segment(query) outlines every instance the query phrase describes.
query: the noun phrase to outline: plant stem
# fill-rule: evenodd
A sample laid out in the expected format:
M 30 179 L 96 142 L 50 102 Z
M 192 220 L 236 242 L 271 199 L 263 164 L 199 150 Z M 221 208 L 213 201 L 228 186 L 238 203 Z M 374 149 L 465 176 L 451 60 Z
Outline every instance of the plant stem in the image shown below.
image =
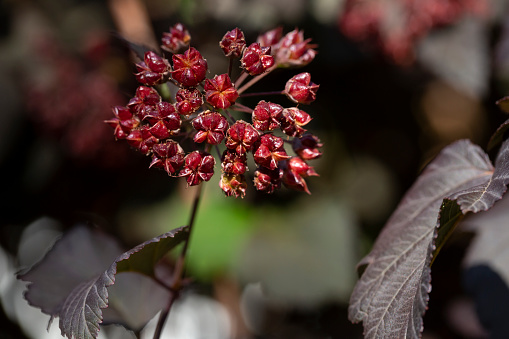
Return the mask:
M 242 83 L 249 75 L 247 72 L 243 71 L 241 73 L 236 80 L 233 87 L 238 88 Z
M 270 91 L 268 92 L 262 92 L 250 93 L 246 93 L 239 96 L 241 97 L 260 96 L 265 95 L 277 95 L 284 94 L 284 91 Z
M 235 103 L 235 105 L 231 108 L 237 111 L 239 111 L 247 113 L 252 113 L 253 111 L 254 110 L 246 106 L 239 103 Z
M 184 265 L 190 241 L 191 234 L 195 220 L 201 195 L 203 183 L 201 183 L 196 189 L 190 216 L 188 227 L 188 237 L 184 244 L 182 251 L 177 260 L 173 276 L 173 281 L 170 287 L 171 293 L 170 299 L 165 309 L 161 313 L 159 317 L 155 332 L 154 333 L 153 339 L 159 339 L 165 322 L 169 314 L 171 307 L 179 296 L 182 288 L 182 283 L 184 272 Z
M 231 79 L 231 75 L 233 66 L 233 58 L 229 58 L 228 71 L 228 75 Z
M 267 75 L 273 71 L 273 70 L 278 66 L 274 65 L 265 72 L 261 74 L 256 76 L 243 86 L 237 91 L 239 95 L 241 94 L 250 87 Z M 236 86 L 234 87 L 237 87 L 237 83 Z

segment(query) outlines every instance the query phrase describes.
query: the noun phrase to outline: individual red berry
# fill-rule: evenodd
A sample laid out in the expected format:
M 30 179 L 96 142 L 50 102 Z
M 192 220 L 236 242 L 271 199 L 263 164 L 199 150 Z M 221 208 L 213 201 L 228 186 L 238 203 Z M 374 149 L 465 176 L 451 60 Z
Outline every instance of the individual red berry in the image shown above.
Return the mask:
M 114 134 L 117 139 L 124 139 L 130 134 L 131 130 L 137 127 L 140 123 L 139 119 L 135 116 L 132 113 L 128 108 L 119 106 L 113 107 L 113 111 L 115 118 L 109 120 L 103 121 L 108 124 L 115 129 Z
M 152 147 L 160 141 L 149 132 L 149 126 L 143 125 L 136 129 L 133 129 L 130 134 L 126 138 L 127 142 L 133 147 L 137 148 L 140 152 L 144 154 L 148 154 L 152 151 Z
M 161 57 L 152 51 L 147 51 L 144 56 L 144 61 L 136 65 L 137 71 L 139 72 L 135 74 L 137 81 L 147 86 L 153 86 L 164 82 L 167 75 L 170 70 L 170 66 L 167 60 Z
M 228 122 L 220 113 L 214 112 L 208 110 L 200 114 L 193 120 L 192 125 L 198 131 L 194 137 L 194 141 L 197 143 L 201 143 L 205 141 L 212 145 L 216 145 L 222 142 L 225 136 L 225 134 L 228 128 Z
M 179 176 L 186 177 L 186 180 L 189 186 L 199 185 L 202 181 L 208 181 L 213 176 L 214 172 L 215 160 L 213 156 L 205 152 L 199 151 L 194 151 L 185 156 L 185 164 L 184 168 L 180 171 Z
M 144 86 L 139 86 L 136 91 L 135 97 L 132 98 L 126 106 L 135 114 L 139 116 L 137 117 L 141 120 L 152 110 L 157 103 L 161 102 L 161 98 L 157 91 L 153 88 Z
M 236 28 L 231 31 L 228 31 L 223 37 L 219 44 L 225 55 L 226 56 L 232 58 L 237 58 L 241 56 L 242 52 L 246 45 L 244 34 L 239 28 Z
M 227 149 L 223 152 L 221 159 L 221 164 L 223 172 L 227 173 L 240 174 L 244 174 L 247 169 L 247 159 L 246 154 L 239 155 L 234 151 Z
M 304 179 L 305 177 L 312 176 L 318 176 L 318 175 L 311 166 L 310 166 L 304 161 L 298 157 L 293 157 L 284 164 L 284 170 L 282 180 L 286 187 L 294 189 L 299 191 L 303 191 L 309 194 L 311 194 Z
M 177 91 L 175 100 L 176 100 L 175 106 L 179 114 L 187 116 L 195 112 L 200 108 L 203 103 L 203 96 L 199 90 L 195 88 L 186 89 L 188 88 L 182 88 Z
M 184 158 L 185 154 L 181 146 L 177 142 L 170 140 L 164 143 L 155 144 L 152 149 L 153 153 L 152 160 L 150 167 L 163 168 L 170 176 L 175 174 L 182 166 L 184 162 Z
M 281 40 L 278 46 L 279 47 L 275 55 L 277 65 L 283 67 L 298 66 L 302 66 L 306 65 L 312 61 L 316 55 L 316 51 L 312 48 L 316 47 L 308 43 L 312 40 L 310 39 L 304 40 L 303 31 L 299 31 L 295 29 L 284 36 Z
M 222 75 L 217 75 L 212 79 L 207 79 L 204 84 L 205 94 L 206 101 L 216 108 L 224 109 L 229 107 L 234 104 L 239 95 L 227 74 L 220 74 Z
M 179 132 L 181 124 L 181 120 L 180 115 L 176 112 L 175 108 L 172 104 L 163 101 L 157 104 L 154 110 L 150 110 L 145 117 L 144 120 L 148 121 L 150 128 L 149 130 L 152 135 L 159 139 L 165 139 L 177 134 Z
M 259 132 L 250 124 L 242 120 L 238 120 L 228 129 L 227 134 L 227 138 L 225 143 L 227 148 L 235 151 L 238 155 L 242 155 L 251 150 L 254 144 L 259 138 Z
M 161 48 L 171 53 L 177 53 L 184 48 L 188 46 L 191 39 L 189 32 L 185 26 L 181 23 L 177 23 L 172 27 L 169 28 L 169 33 L 167 32 L 163 33 L 162 39 L 162 43 Z
M 172 72 L 172 77 L 184 87 L 194 87 L 204 79 L 205 79 L 207 68 L 207 63 L 196 48 L 190 47 L 182 54 L 174 54 L 172 57 L 174 70 Z
M 243 55 L 241 59 L 241 64 L 244 69 L 251 75 L 255 76 L 263 73 L 267 70 L 274 65 L 274 58 L 270 55 L 271 47 L 262 47 L 257 43 L 253 43 L 248 47 L 244 49 Z
M 271 170 L 265 167 L 260 167 L 255 171 L 254 176 L 254 185 L 257 190 L 262 191 L 266 193 L 273 193 L 277 189 L 281 188 L 281 179 L 283 175 L 283 170 L 278 168 Z
M 274 103 L 268 102 L 261 100 L 254 109 L 252 116 L 253 126 L 258 130 L 262 131 L 269 130 L 273 130 L 279 127 L 281 118 L 282 117 L 283 107 L 279 105 Z
M 284 142 L 282 138 L 269 134 L 271 133 L 262 135 L 256 144 L 253 150 L 254 158 L 255 162 L 259 165 L 273 170 L 278 167 L 278 161 L 285 160 L 291 158 L 287 154 L 284 148 Z
M 283 27 L 278 27 L 276 28 L 268 31 L 258 36 L 257 41 L 260 45 L 262 47 L 270 47 L 275 45 L 281 40 L 283 33 Z
M 246 192 L 247 186 L 246 180 L 244 175 L 240 174 L 222 173 L 219 183 L 220 188 L 222 189 L 226 196 L 233 196 L 236 198 L 240 197 L 244 198 Z
M 320 86 L 311 82 L 311 75 L 306 72 L 296 75 L 286 82 L 285 91 L 284 91 L 288 98 L 296 103 L 309 104 L 316 99 L 316 93 L 319 87 Z
M 281 128 L 284 133 L 290 136 L 295 137 L 293 136 L 299 137 L 306 131 L 303 127 L 311 121 L 311 117 L 305 112 L 295 107 L 290 108 L 286 108 L 283 110 L 281 122 Z
M 315 136 L 310 134 L 306 134 L 299 138 L 294 138 L 292 143 L 292 147 L 294 151 L 298 156 L 304 160 L 310 160 L 315 159 L 321 156 L 323 154 L 317 149 L 323 146 L 319 139 Z

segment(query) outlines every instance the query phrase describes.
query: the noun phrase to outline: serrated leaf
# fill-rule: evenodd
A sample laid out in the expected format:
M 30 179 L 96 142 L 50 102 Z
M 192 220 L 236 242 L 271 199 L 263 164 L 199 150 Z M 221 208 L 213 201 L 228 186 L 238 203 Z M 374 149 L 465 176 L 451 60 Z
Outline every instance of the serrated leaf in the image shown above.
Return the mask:
M 464 265 L 467 267 L 472 267 L 480 265 L 487 265 L 500 275 L 508 287 L 509 285 L 509 246 L 506 245 L 509 243 L 509 230 L 507 223 L 509 219 L 509 195 L 505 195 L 503 199 L 495 204 L 489 211 L 467 217 L 462 223 L 460 227 L 464 230 L 474 231 L 476 235 L 468 249 L 464 259 Z
M 118 252 L 118 246 L 113 239 L 89 234 L 86 228 L 78 228 L 56 243 L 43 259 L 25 274 L 19 276 L 19 278 L 33 283 L 28 285 L 25 297 L 29 302 L 51 316 L 60 318 L 59 324 L 63 336 L 70 338 L 96 338 L 99 331 L 99 325 L 103 320 L 103 314 L 102 309 L 108 307 L 108 288 L 114 284 L 116 274 L 122 272 L 136 272 L 149 276 L 153 276 L 156 263 L 170 250 L 187 238 L 188 234 L 186 228 L 179 228 L 149 240 L 122 254 L 105 262 L 100 260 L 105 251 L 110 259 L 113 252 Z M 74 250 L 81 247 L 84 252 Z M 95 246 L 98 240 L 102 245 Z M 95 258 L 92 264 L 90 257 Z
M 426 309 L 430 288 L 430 265 L 435 247 L 440 248 L 460 218 L 458 212 L 460 207 L 462 214 L 488 209 L 505 192 L 508 179 L 508 143 L 504 144 L 497 159 L 495 171 L 484 151 L 466 140 L 461 140 L 445 148 L 428 166 L 407 193 L 375 242 L 372 252 L 360 262 L 358 266 L 366 266 L 364 271 L 353 292 L 350 300 L 349 317 L 352 322 L 364 322 L 365 338 L 419 338 L 422 331 L 422 317 Z M 436 222 L 440 210 L 440 221 Z

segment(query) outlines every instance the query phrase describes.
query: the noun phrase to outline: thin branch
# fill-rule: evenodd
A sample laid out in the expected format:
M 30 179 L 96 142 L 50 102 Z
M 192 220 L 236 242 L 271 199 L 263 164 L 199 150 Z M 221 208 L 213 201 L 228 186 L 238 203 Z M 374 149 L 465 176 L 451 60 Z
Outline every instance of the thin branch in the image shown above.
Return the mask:
M 155 332 L 154 333 L 153 339 L 159 339 L 161 334 L 162 329 L 172 306 L 176 299 L 180 296 L 180 292 L 183 285 L 184 265 L 190 241 L 191 234 L 195 220 L 202 190 L 203 183 L 197 186 L 194 198 L 188 226 L 188 237 L 184 244 L 182 251 L 178 259 L 174 270 L 173 281 L 170 287 L 171 293 L 170 299 L 165 309 L 161 313 L 159 317 Z
M 236 80 L 235 79 L 234 86 L 236 88 L 238 88 L 244 81 L 249 75 L 247 72 L 243 71 L 242 71 Z
M 231 109 L 236 111 L 243 112 L 251 114 L 253 111 L 253 109 L 239 103 L 235 103 L 235 105 L 231 107 Z
M 274 70 L 274 69 L 278 66 L 274 65 L 265 72 L 257 76 L 252 79 L 238 90 L 237 91 L 239 95 L 241 94 L 250 87 L 256 83 Z
M 239 96 L 242 97 L 246 97 L 268 95 L 277 95 L 284 94 L 284 91 L 270 91 L 266 92 L 262 92 L 250 93 L 245 93 Z
M 233 58 L 229 58 L 228 71 L 228 75 L 231 79 L 232 70 L 233 66 L 233 62 L 234 62 Z

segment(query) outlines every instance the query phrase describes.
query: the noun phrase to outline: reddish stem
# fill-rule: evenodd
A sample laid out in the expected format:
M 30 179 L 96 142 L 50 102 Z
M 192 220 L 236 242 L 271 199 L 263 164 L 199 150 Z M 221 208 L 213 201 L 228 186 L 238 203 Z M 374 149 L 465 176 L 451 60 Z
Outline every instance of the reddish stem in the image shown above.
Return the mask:
M 271 67 L 267 70 L 267 71 L 257 76 L 252 79 L 247 83 L 239 89 L 237 91 L 239 95 L 243 93 L 245 91 L 250 87 L 256 83 L 274 70 L 277 66 L 275 65 Z M 236 86 L 237 88 L 237 83 Z

